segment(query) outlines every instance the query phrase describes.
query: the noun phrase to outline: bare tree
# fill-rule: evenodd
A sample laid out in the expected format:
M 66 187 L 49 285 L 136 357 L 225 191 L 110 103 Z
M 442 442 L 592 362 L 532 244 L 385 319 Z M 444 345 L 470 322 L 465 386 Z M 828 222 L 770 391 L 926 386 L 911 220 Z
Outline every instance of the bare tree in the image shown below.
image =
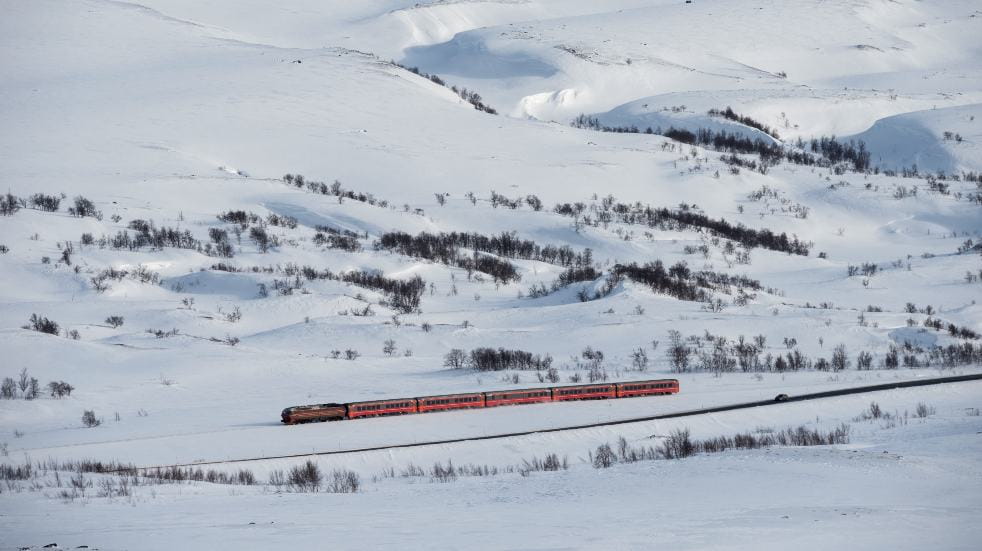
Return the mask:
M 841 371 L 849 367 L 850 363 L 848 357 L 846 348 L 844 344 L 839 344 L 834 348 L 831 364 L 833 371 Z
M 455 369 L 460 369 L 464 367 L 467 356 L 463 350 L 455 348 L 449 351 L 444 357 L 444 366 Z
M 688 371 L 692 350 L 686 346 L 679 331 L 673 330 L 669 330 L 669 346 L 666 352 L 672 368 L 676 372 L 683 372 Z
M 16 397 L 16 383 L 13 378 L 6 377 L 0 385 L 0 398 L 7 399 L 12 399 Z
M 20 390 L 23 396 L 26 392 L 30 383 L 30 379 L 26 368 L 23 368 L 19 375 L 19 377 L 17 385 Z
M 383 353 L 388 356 L 392 356 L 397 349 L 395 341 L 392 339 L 387 339 L 384 343 L 383 349 Z
M 596 451 L 591 454 L 591 461 L 594 468 L 609 468 L 617 461 L 615 452 L 612 449 L 609 444 L 605 443 L 597 447 Z
M 52 381 L 47 384 L 51 397 L 60 398 L 64 396 L 69 396 L 74 389 L 73 386 L 63 381 Z

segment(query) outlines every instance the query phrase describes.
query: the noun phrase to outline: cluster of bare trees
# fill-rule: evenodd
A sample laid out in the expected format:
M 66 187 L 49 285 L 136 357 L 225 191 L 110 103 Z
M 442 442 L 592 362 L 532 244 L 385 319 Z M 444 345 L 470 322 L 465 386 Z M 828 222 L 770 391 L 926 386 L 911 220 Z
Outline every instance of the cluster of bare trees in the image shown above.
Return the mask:
M 0 398 L 7 399 L 15 399 L 20 391 L 20 396 L 26 400 L 33 400 L 40 396 L 40 386 L 37 379 L 29 376 L 26 367 L 20 373 L 17 380 L 10 377 L 5 377 L 0 385 Z
M 767 134 L 776 139 L 780 139 L 778 132 L 770 127 L 748 116 L 740 115 L 734 112 L 732 108 L 728 106 L 725 110 L 715 109 L 711 109 L 706 113 L 710 116 L 722 117 L 745 125 L 759 130 Z
M 639 202 L 631 204 L 617 202 L 614 196 L 609 195 L 601 200 L 600 204 L 568 203 L 557 204 L 552 211 L 562 215 L 572 217 L 587 225 L 606 225 L 612 222 L 617 222 L 630 225 L 640 225 L 663 230 L 704 229 L 717 236 L 732 240 L 748 248 L 759 247 L 804 256 L 808 255 L 811 244 L 801 241 L 795 236 L 788 237 L 786 233 L 777 234 L 766 228 L 756 230 L 739 224 L 733 224 L 723 219 L 713 219 L 695 210 L 694 206 L 683 204 L 675 209 L 646 205 Z
M 494 348 L 482 347 L 466 352 L 460 349 L 453 349 L 444 356 L 444 366 L 456 369 L 468 368 L 480 371 L 498 371 L 510 369 L 523 370 L 547 370 L 551 367 L 553 359 L 550 355 L 540 355 L 521 350 L 512 350 L 501 348 Z
M 302 493 L 309 493 L 318 492 L 322 490 L 331 493 L 357 493 L 361 487 L 361 480 L 356 472 L 345 469 L 335 469 L 325 478 L 318 465 L 311 460 L 307 460 L 303 464 L 292 467 L 285 473 L 281 470 L 275 470 L 270 473 L 269 484 L 279 491 L 290 491 Z
M 23 368 L 16 380 L 10 377 L 5 377 L 0 385 L 0 398 L 5 399 L 14 399 L 18 397 L 18 391 L 21 398 L 28 400 L 32 400 L 38 398 L 41 393 L 41 388 L 37 378 L 29 376 L 27 369 Z M 66 396 L 70 396 L 75 387 L 63 381 L 52 381 L 48 383 L 47 388 L 52 398 L 61 398 Z
M 795 164 L 811 166 L 847 166 L 854 171 L 865 172 L 871 168 L 871 155 L 864 142 L 851 140 L 847 143 L 838 141 L 834 136 L 814 139 L 807 143 L 800 139 L 791 147 L 759 138 L 752 139 L 735 132 L 717 131 L 705 128 L 698 128 L 695 132 L 671 126 L 667 129 L 647 127 L 643 130 L 636 126 L 608 126 L 601 123 L 598 118 L 581 114 L 572 121 L 571 125 L 578 128 L 585 128 L 604 132 L 657 134 L 690 145 L 697 145 L 727 153 L 754 154 L 759 156 L 762 167 L 774 166 L 783 160 Z
M 389 250 L 417 258 L 423 258 L 466 269 L 479 271 L 491 275 L 496 281 L 507 282 L 520 279 L 520 274 L 512 264 L 497 257 L 540 261 L 567 267 L 585 268 L 592 265 L 592 253 L 589 249 L 578 253 L 568 246 L 539 245 L 533 241 L 518 238 L 514 232 L 504 232 L 498 235 L 488 236 L 476 233 L 460 233 L 456 232 L 433 234 L 424 232 L 416 235 L 396 231 L 384 233 L 376 243 L 375 248 Z M 461 254 L 462 249 L 474 250 L 472 255 Z M 492 256 L 481 254 L 481 252 L 496 255 Z
M 926 349 L 909 342 L 899 345 L 891 345 L 877 364 L 873 353 L 861 349 L 853 359 L 844 344 L 835 345 L 829 357 L 808 357 L 797 348 L 797 339 L 787 337 L 783 342 L 787 350 L 783 353 L 767 351 L 765 335 L 758 335 L 749 340 L 741 336 L 734 340 L 707 333 L 703 336 L 693 335 L 685 337 L 678 331 L 670 330 L 668 345 L 665 350 L 666 358 L 673 372 L 709 372 L 718 374 L 729 372 L 778 372 L 810 370 L 839 372 L 855 366 L 857 370 L 909 368 L 936 366 L 947 367 L 976 364 L 982 362 L 982 344 L 977 345 L 970 342 L 954 343 L 944 346 L 936 346 Z

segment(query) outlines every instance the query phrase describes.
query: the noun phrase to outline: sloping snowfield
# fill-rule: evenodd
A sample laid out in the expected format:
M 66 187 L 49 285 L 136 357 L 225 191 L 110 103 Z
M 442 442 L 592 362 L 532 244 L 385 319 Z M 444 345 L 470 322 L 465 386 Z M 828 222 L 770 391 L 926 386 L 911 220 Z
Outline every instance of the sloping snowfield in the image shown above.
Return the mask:
M 0 35 L 0 548 L 175 549 L 366 548 L 671 549 L 975 549 L 982 540 L 982 382 L 968 382 L 847 396 L 675 419 L 453 444 L 283 459 L 263 459 L 599 423 L 826 390 L 982 372 L 982 8 L 972 0 L 795 0 L 747 2 L 696 0 L 361 1 L 3 0 Z M 279 411 L 294 405 L 660 378 L 678 378 L 680 394 L 283 426 Z M 208 462 L 209 480 L 162 481 L 147 471 L 107 474 L 81 460 L 134 468 Z M 847 433 L 806 447 L 782 440 L 715 451 L 699 443 L 740 434 L 762 441 L 801 427 L 801 434 Z M 315 491 L 287 477 L 308 460 L 325 478 Z M 698 448 L 692 456 L 671 459 L 670 447 L 685 430 Z

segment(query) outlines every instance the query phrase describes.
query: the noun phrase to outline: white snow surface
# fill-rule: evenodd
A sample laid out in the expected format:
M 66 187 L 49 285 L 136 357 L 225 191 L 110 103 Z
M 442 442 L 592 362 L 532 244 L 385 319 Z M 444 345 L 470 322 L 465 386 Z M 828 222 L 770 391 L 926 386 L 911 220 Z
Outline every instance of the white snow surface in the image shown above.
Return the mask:
M 361 1 L 6 0 L 0 25 L 0 193 L 65 195 L 56 213 L 26 207 L 0 221 L 0 376 L 72 383 L 71 396 L 0 399 L 0 462 L 102 460 L 150 466 L 348 450 L 617 420 L 801 393 L 981 371 L 979 365 L 880 368 L 891 348 L 980 344 L 923 325 L 929 318 L 982 334 L 982 279 L 979 185 L 962 178 L 933 189 L 923 175 L 982 171 L 982 9 L 971 0 L 765 0 L 753 3 L 712 0 Z M 364 483 L 358 494 L 280 492 L 265 483 L 272 471 L 294 467 L 307 457 L 209 465 L 224 472 L 250 468 L 260 485 L 184 484 L 136 487 L 130 497 L 98 497 L 99 475 L 84 498 L 58 498 L 73 473 L 48 471 L 32 481 L 0 481 L 0 549 L 87 546 L 100 549 L 241 549 L 416 546 L 493 549 L 788 549 L 976 549 L 982 512 L 982 384 L 976 382 L 875 393 L 663 421 L 385 451 L 310 457 L 324 470 L 351 469 Z M 489 276 L 372 247 L 382 233 L 509 232 L 544 245 L 590 249 L 597 269 L 656 260 L 756 279 L 765 287 L 742 306 L 731 289 L 720 312 L 625 280 L 603 299 L 581 302 L 576 293 L 602 288 L 602 279 L 529 299 L 530 286 L 553 283 L 563 266 L 511 258 L 522 280 L 498 285 Z M 282 427 L 280 409 L 300 404 L 547 386 L 534 371 L 480 372 L 443 366 L 448 350 L 500 347 L 551 355 L 562 384 L 587 375 L 582 351 L 600 349 L 609 380 L 678 377 L 683 391 L 676 396 L 530 406 Z M 653 135 L 604 133 L 568 126 L 581 113 L 615 126 L 709 128 L 772 140 L 753 128 L 705 114 L 728 106 L 777 130 L 783 143 L 830 135 L 865 141 L 878 169 L 919 168 L 917 179 L 788 164 L 733 173 L 717 153 Z M 829 429 L 850 423 L 850 444 L 745 450 L 592 469 L 588 455 L 603 443 L 658 446 L 672 430 L 688 428 L 699 439 L 769 428 Z M 690 210 L 812 243 L 808 257 L 755 247 L 744 264 L 710 233 L 619 223 L 584 224 L 552 211 L 557 203 L 583 203 L 594 220 L 609 196 L 623 203 Z M 712 337 L 765 339 L 761 355 L 831 358 L 835 346 L 845 346 L 851 366 L 843 372 L 675 373 L 666 354 L 671 331 L 699 338 L 700 352 L 712 353 Z M 205 244 L 214 228 L 227 230 L 235 257 L 222 259 L 191 248 L 115 249 L 98 241 L 132 229 L 134 219 L 186 231 Z M 419 313 L 396 312 L 381 292 L 339 281 L 295 279 L 292 265 L 339 272 L 374 269 L 395 280 L 420 276 L 427 284 Z M 266 226 L 279 242 L 266 252 L 215 215 L 232 210 L 294 218 L 297 227 Z M 446 461 L 499 467 L 499 476 L 430 481 L 431 465 Z M 373 196 L 375 204 L 315 193 L 283 182 L 287 172 Z M 500 115 L 479 112 L 452 91 L 391 64 L 390 59 L 479 93 Z M 552 452 L 569 459 L 570 469 L 524 475 L 504 470 Z M 318 225 L 357 234 L 362 250 L 351 252 L 314 242 Z M 873 400 L 906 422 L 854 420 Z M 539 196 L 545 208 L 492 206 L 492 192 L 513 199 Z M 67 212 L 77 195 L 92 200 L 102 217 L 75 217 Z M 59 323 L 58 336 L 25 329 L 33 313 Z M 131 274 L 98 291 L 92 278 L 110 268 Z M 428 471 L 424 477 L 383 477 L 412 464 Z M 858 352 L 872 353 L 874 370 L 856 370 Z M 849 275 L 848 267 L 876 263 L 876 275 Z M 85 429 L 79 419 L 92 409 L 102 424 Z M 639 348 L 651 359 L 643 372 L 631 360 Z M 911 417 L 919 402 L 937 410 L 926 418 Z

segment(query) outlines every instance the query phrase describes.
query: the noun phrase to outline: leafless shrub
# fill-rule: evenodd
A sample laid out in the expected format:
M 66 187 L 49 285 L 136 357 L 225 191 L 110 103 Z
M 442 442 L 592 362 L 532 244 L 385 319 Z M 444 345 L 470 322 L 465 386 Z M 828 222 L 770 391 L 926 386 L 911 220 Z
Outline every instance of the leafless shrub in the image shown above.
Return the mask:
M 531 472 L 568 470 L 569 466 L 567 457 L 560 458 L 556 453 L 551 453 L 542 458 L 534 457 L 530 460 L 523 460 L 522 464 L 519 468 L 519 473 L 523 476 L 527 476 Z
M 631 447 L 624 437 L 619 437 L 617 445 L 617 456 L 619 461 L 623 463 L 631 463 L 644 460 L 655 460 L 658 456 L 658 452 L 654 447 L 648 446 L 643 446 L 636 448 Z
M 884 412 L 877 402 L 871 402 L 869 408 L 865 410 L 858 416 L 854 418 L 854 421 L 860 421 L 873 420 L 892 417 L 890 413 Z
M 93 410 L 84 410 L 82 417 L 82 422 L 84 426 L 90 428 L 98 426 L 102 423 L 101 419 L 96 418 L 95 414 Z
M 440 462 L 436 462 L 431 469 L 430 474 L 432 480 L 443 483 L 452 482 L 457 479 L 457 475 L 456 470 L 449 459 L 445 467 Z
M 293 490 L 299 492 L 314 492 L 318 491 L 322 483 L 323 477 L 319 468 L 314 462 L 308 460 L 302 465 L 293 467 L 289 470 L 288 479 L 290 485 Z
M 844 344 L 839 344 L 834 348 L 831 364 L 833 371 L 841 371 L 848 367 L 850 363 L 847 353 L 846 348 Z
M 0 480 L 28 480 L 35 476 L 35 470 L 32 464 L 29 460 L 25 460 L 23 464 L 15 465 L 0 463 Z
M 109 325 L 114 329 L 119 327 L 124 324 L 124 317 L 116 315 L 113 315 L 106 318 L 105 323 Z
M 360 478 L 354 471 L 343 469 L 337 469 L 332 472 L 330 481 L 326 487 L 326 491 L 332 493 L 356 493 L 361 485 Z
M 234 306 L 232 312 L 221 312 L 221 310 L 218 311 L 223 314 L 225 318 L 225 320 L 231 323 L 236 323 L 242 319 L 242 313 L 240 307 Z
M 71 216 L 84 217 L 88 216 L 101 220 L 102 218 L 102 212 L 97 210 L 94 203 L 90 200 L 82 196 L 76 196 L 74 199 L 74 207 L 69 207 L 68 212 Z
M 21 208 L 24 203 L 24 201 L 8 192 L 5 194 L 0 196 L 0 216 L 9 216 L 15 214 Z
M 918 403 L 916 407 L 915 412 L 916 417 L 921 418 L 925 418 L 936 413 L 936 408 L 923 403 Z
M 75 387 L 63 381 L 50 381 L 47 386 L 52 398 L 61 398 L 65 396 L 70 396 Z
M 393 356 L 397 349 L 395 341 L 392 339 L 388 339 L 384 341 L 383 352 L 386 356 Z
M 14 379 L 7 376 L 0 385 L 0 398 L 7 399 L 14 399 L 16 396 L 17 388 L 16 383 Z
M 269 479 L 269 484 L 273 486 L 279 490 L 288 484 L 287 478 L 283 470 L 277 469 L 270 472 Z
M 687 429 L 677 429 L 670 434 L 661 445 L 659 450 L 663 458 L 670 459 L 679 459 L 691 456 L 695 451 L 695 447 L 690 438 L 690 431 Z
M 38 316 L 37 314 L 32 314 L 29 320 L 31 325 L 24 327 L 39 332 L 55 335 L 58 335 L 59 331 L 59 327 L 57 323 L 45 317 Z

